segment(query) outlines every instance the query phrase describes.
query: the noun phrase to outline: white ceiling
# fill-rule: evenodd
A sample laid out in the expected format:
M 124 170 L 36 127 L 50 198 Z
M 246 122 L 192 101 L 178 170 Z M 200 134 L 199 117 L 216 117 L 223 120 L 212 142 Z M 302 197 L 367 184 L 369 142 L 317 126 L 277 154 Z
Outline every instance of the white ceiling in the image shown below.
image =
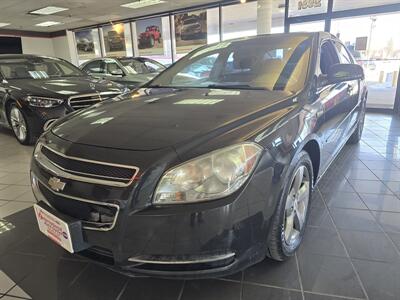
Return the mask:
M 216 0 L 168 0 L 164 3 L 137 9 L 124 8 L 119 5 L 131 2 L 134 0 L 35 0 L 0 0 L 0 21 L 6 23 L 11 23 L 11 25 L 0 29 L 10 29 L 49 32 L 53 32 L 61 30 L 93 25 L 107 22 L 153 14 L 160 13 L 167 11 L 216 2 Z M 42 16 L 29 15 L 28 12 L 45 7 L 50 5 L 69 8 L 69 10 L 58 13 L 54 15 Z M 33 25 L 46 21 L 57 21 L 64 24 L 50 27 L 37 27 Z M 273 0 L 277 3 L 274 6 L 274 11 L 278 11 L 278 7 L 280 3 L 284 3 L 284 0 Z

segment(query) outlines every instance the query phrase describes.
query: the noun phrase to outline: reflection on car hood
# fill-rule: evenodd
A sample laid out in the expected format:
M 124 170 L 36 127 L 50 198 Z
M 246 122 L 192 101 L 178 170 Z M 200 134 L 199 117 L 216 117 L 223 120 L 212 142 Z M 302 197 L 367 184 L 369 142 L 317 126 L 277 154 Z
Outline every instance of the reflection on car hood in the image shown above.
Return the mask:
M 143 83 L 145 83 L 149 81 L 155 77 L 159 73 L 149 73 L 145 74 L 129 74 L 123 78 L 127 81 Z
M 25 95 L 30 95 L 63 99 L 66 99 L 72 96 L 80 94 L 89 94 L 99 92 L 113 91 L 120 92 L 121 90 L 120 86 L 109 81 L 101 80 L 88 77 L 62 77 L 64 78 L 50 79 L 41 79 L 39 80 L 29 79 L 9 80 L 9 85 L 11 89 Z
M 274 104 L 288 98 L 289 94 L 279 91 L 273 92 L 265 91 L 233 90 L 185 89 L 176 90 L 169 88 L 153 88 L 151 89 L 140 89 L 132 94 L 128 94 L 124 98 L 106 101 L 86 110 L 77 113 L 75 117 L 68 118 L 62 123 L 53 129 L 53 133 L 59 137 L 72 142 L 88 145 L 131 150 L 153 150 L 173 146 L 183 142 L 187 142 L 217 130 L 222 131 L 228 128 L 230 123 L 235 122 L 240 125 L 241 119 L 268 107 L 270 112 L 276 109 Z

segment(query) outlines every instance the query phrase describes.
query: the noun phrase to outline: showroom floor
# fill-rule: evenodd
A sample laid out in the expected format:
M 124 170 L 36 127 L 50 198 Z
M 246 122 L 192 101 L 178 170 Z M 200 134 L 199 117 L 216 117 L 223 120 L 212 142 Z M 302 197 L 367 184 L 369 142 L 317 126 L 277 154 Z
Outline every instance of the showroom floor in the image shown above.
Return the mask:
M 0 299 L 5 300 L 22 298 L 43 300 L 70 299 L 104 299 L 209 300 L 317 299 L 400 299 L 400 117 L 376 114 L 368 114 L 362 143 L 357 146 L 347 146 L 324 177 L 315 192 L 307 231 L 304 242 L 296 256 L 284 263 L 278 263 L 267 260 L 243 272 L 224 279 L 193 281 L 168 280 L 145 278 L 128 278 L 66 253 L 38 232 L 32 209 L 33 197 L 30 191 L 28 170 L 32 147 L 19 146 L 7 129 L 0 129 Z

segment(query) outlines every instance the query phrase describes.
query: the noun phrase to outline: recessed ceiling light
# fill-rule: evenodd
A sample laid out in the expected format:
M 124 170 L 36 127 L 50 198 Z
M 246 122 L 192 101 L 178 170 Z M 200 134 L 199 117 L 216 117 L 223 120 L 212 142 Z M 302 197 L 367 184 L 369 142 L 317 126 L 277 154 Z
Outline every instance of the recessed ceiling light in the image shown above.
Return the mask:
M 49 15 L 64 11 L 69 10 L 69 8 L 58 7 L 54 6 L 48 6 L 37 10 L 31 11 L 30 10 L 29 14 L 40 15 Z
M 47 21 L 45 22 L 39 23 L 34 26 L 44 27 L 48 27 L 63 24 L 60 22 L 51 21 Z
M 10 25 L 10 23 L 0 23 L 0 27 L 4 27 Z
M 140 8 L 153 5 L 164 3 L 166 1 L 160 0 L 137 0 L 139 1 L 129 2 L 131 3 L 122 4 L 121 7 L 124 7 L 134 9 Z

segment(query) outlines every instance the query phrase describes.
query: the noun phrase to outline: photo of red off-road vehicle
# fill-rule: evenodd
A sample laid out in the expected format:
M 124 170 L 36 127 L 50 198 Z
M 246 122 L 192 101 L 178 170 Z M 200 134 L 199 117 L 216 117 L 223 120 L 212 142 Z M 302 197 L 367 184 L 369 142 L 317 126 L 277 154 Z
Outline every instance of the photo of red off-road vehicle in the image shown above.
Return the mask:
M 138 45 L 140 49 L 148 48 L 152 48 L 155 46 L 155 42 L 161 43 L 161 34 L 159 26 L 148 26 L 144 32 L 140 33 L 139 38 L 139 43 Z

